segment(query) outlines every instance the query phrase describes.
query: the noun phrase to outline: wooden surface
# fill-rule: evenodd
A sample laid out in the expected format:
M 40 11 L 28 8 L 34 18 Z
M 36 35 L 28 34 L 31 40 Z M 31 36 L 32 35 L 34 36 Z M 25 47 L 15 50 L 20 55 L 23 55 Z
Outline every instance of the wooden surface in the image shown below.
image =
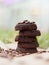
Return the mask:
M 45 53 L 36 53 L 24 56 L 20 57 L 15 57 L 12 59 L 8 58 L 4 58 L 0 57 L 0 65 L 49 65 L 49 53 L 47 52 Z M 16 45 L 18 44 L 7 44 L 6 47 L 9 48 L 16 48 Z M 42 51 L 44 49 L 38 49 L 38 51 Z
M 40 54 L 36 55 L 38 54 L 32 54 L 30 55 L 29 55 L 21 57 L 16 57 L 12 59 L 11 60 L 6 58 L 1 58 L 0 56 L 0 65 L 49 65 L 49 59 L 47 58 L 42 57 L 42 53 L 40 56 Z

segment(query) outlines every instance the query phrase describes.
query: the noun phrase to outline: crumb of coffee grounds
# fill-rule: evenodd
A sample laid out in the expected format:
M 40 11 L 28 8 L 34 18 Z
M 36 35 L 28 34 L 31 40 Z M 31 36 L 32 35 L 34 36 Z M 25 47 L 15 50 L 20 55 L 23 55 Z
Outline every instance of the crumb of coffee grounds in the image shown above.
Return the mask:
M 11 59 L 15 57 L 22 57 L 23 56 L 33 54 L 31 53 L 25 53 L 19 52 L 14 49 L 11 49 L 5 50 L 1 48 L 0 49 L 0 57 L 2 57 L 6 58 Z M 46 53 L 46 51 L 43 51 L 39 52 L 36 53 L 40 54 L 38 53 L 42 54 L 40 53 Z
M 0 49 L 0 57 L 9 58 L 9 59 L 15 57 L 19 57 L 31 54 L 32 53 L 25 53 L 19 52 L 14 49 L 11 49 L 11 48 L 7 50 L 5 50 L 1 48 Z

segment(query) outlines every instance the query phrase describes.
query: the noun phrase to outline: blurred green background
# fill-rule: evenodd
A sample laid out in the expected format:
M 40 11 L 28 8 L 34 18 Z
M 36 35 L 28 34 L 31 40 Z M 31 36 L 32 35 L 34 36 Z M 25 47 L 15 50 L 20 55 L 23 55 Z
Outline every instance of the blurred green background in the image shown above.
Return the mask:
M 6 29 L 8 30 L 2 29 L 0 29 L 0 40 L 4 42 L 5 43 L 11 43 L 15 41 L 16 40 L 14 40 L 16 36 L 16 35 L 19 33 L 13 30 L 10 30 Z
M 8 43 L 13 43 L 15 40 L 16 34 L 17 36 L 19 32 L 18 31 L 10 30 L 6 30 L 0 29 L 0 40 L 7 44 Z M 44 48 L 48 48 L 49 46 L 49 32 L 45 33 L 42 32 L 40 37 L 39 35 L 37 38 L 39 45 L 39 47 Z

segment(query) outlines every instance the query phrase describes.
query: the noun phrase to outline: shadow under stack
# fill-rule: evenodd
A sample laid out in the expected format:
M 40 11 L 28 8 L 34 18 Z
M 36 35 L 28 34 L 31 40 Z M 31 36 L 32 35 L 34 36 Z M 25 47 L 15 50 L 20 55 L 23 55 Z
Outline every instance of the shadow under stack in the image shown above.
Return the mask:
M 15 41 L 18 41 L 18 46 L 16 50 L 17 52 L 28 53 L 36 53 L 37 51 L 37 47 L 39 46 L 36 36 L 40 36 L 41 34 L 39 30 L 37 30 L 37 24 L 36 26 L 35 22 L 29 22 L 28 20 L 24 20 L 22 23 L 18 23 L 15 27 L 16 32 L 18 30 L 19 30 L 19 34 L 20 35 L 16 36 Z

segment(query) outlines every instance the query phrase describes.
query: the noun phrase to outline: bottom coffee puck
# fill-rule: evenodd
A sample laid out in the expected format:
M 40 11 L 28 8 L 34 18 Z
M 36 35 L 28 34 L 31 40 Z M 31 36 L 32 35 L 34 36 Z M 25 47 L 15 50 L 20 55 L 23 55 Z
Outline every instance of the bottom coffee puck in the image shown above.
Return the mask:
M 19 48 L 19 46 L 16 50 L 17 52 L 22 53 L 36 53 L 37 51 L 37 49 L 35 48 L 28 48 L 30 49 L 23 48 Z

